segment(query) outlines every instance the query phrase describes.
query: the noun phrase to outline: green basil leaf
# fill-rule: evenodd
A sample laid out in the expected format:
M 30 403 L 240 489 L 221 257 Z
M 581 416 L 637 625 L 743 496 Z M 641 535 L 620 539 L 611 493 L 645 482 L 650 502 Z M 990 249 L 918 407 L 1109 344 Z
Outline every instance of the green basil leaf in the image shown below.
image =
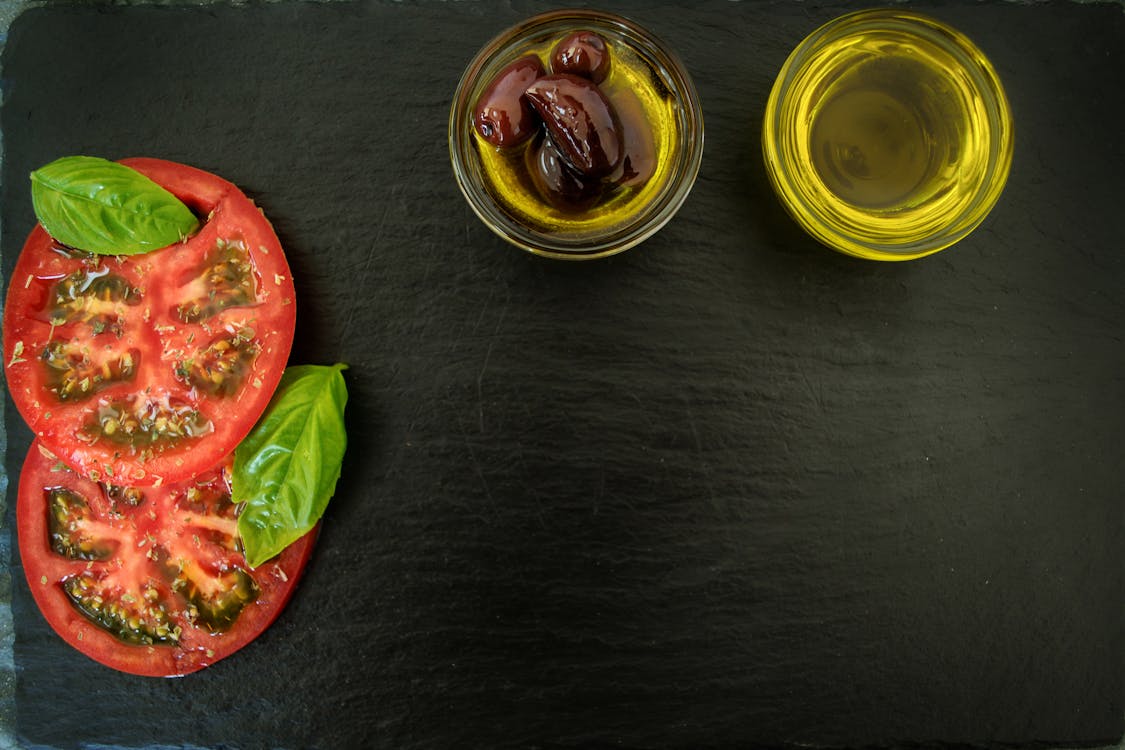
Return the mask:
M 72 156 L 59 159 L 31 173 L 32 201 L 37 220 L 55 240 L 72 247 L 97 254 L 128 255 L 146 252 L 168 246 L 193 234 L 199 228 L 199 221 L 187 206 L 168 191 L 136 170 L 121 164 L 96 157 Z
M 238 520 L 238 528 L 248 565 L 255 568 L 279 553 L 314 527 L 334 493 L 346 446 L 344 415 L 347 394 L 342 372 L 347 365 L 337 364 L 332 366 L 301 365 L 287 368 L 273 397 L 262 418 L 248 436 L 236 447 L 232 480 L 232 498 L 235 503 L 245 503 Z

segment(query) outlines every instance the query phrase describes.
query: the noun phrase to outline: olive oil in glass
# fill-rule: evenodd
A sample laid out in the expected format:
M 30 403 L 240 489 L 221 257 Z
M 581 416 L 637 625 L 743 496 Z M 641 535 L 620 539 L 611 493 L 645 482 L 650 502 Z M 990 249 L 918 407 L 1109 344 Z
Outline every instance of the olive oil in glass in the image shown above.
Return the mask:
M 996 201 L 1008 174 L 1012 148 L 1010 111 L 991 64 L 963 35 L 927 17 L 902 11 L 867 11 L 845 16 L 813 33 L 792 55 L 770 95 L 762 140 L 772 183 L 797 221 L 824 243 L 848 253 L 880 259 L 903 259 L 931 253 L 959 240 L 980 223 Z

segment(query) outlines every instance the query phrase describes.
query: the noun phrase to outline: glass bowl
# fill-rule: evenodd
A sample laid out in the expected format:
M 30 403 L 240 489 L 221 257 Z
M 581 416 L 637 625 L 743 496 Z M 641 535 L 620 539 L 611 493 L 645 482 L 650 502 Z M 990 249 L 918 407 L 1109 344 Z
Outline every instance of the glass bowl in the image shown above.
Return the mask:
M 829 247 L 848 254 L 878 260 L 907 260 L 934 253 L 963 239 L 985 219 L 1004 189 L 1012 158 L 1014 138 L 1009 106 L 999 79 L 988 59 L 963 34 L 932 18 L 904 10 L 866 10 L 844 15 L 817 29 L 794 49 L 779 73 L 767 102 L 761 144 L 770 181 L 786 209 L 808 233 Z
M 454 175 L 467 201 L 486 226 L 508 242 L 536 254 L 559 259 L 586 259 L 608 256 L 632 247 L 653 235 L 675 215 L 694 184 L 702 158 L 704 134 L 702 112 L 695 86 L 676 54 L 631 20 L 605 12 L 571 9 L 538 14 L 506 30 L 483 47 L 467 67 L 458 86 L 449 117 L 449 144 Z M 528 151 L 542 142 L 543 134 L 520 147 L 502 149 L 488 143 L 473 126 L 478 101 L 500 71 L 515 60 L 530 53 L 538 56 L 549 73 L 550 52 L 557 41 L 576 31 L 592 31 L 604 38 L 612 56 L 608 77 L 598 85 L 623 123 L 628 152 L 630 135 L 641 158 L 634 159 L 648 179 L 621 180 L 606 190 L 594 205 L 579 209 L 552 205 L 537 188 L 529 173 Z

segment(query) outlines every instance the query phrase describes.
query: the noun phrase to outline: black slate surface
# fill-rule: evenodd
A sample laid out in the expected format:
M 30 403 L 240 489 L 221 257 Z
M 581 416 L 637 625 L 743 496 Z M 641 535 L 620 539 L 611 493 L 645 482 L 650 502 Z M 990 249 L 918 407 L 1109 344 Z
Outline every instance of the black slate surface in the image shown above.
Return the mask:
M 1116 742 L 1125 727 L 1125 468 L 1125 283 L 1120 208 L 1125 189 L 1125 14 L 1119 4 L 931 2 L 915 5 L 967 31 L 996 63 L 1016 114 L 1017 150 L 1008 189 L 986 224 L 956 248 L 907 265 L 855 261 L 819 247 L 791 225 L 767 187 L 758 146 L 762 109 L 777 68 L 806 32 L 853 6 L 815 2 L 602 2 L 648 26 L 680 52 L 699 85 L 707 123 L 707 149 L 697 187 L 675 220 L 647 244 L 609 260 L 573 265 L 534 258 L 496 240 L 463 203 L 448 166 L 445 117 L 460 73 L 477 48 L 505 26 L 556 3 L 428 1 L 190 7 L 40 7 L 17 18 L 4 51 L 3 269 L 6 276 L 33 221 L 25 175 L 62 154 L 153 155 L 212 169 L 244 187 L 273 219 L 295 272 L 301 306 L 293 362 L 348 361 L 350 451 L 316 553 L 296 598 L 271 630 L 238 655 L 185 680 L 151 680 L 114 674 L 70 650 L 42 621 L 13 559 L 18 735 L 27 744 L 55 747 L 157 744 L 240 748 L 503 747 L 737 748 L 759 745 L 1076 744 Z M 7 403 L 8 473 L 14 479 L 31 436 Z M 5 522 L 11 534 L 14 481 Z

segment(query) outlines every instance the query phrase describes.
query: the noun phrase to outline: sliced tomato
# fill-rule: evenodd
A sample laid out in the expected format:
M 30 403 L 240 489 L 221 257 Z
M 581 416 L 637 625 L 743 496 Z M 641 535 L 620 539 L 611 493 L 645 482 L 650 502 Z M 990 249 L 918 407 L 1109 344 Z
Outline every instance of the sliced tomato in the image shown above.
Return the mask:
M 270 561 L 252 570 L 247 565 L 238 541 L 236 505 L 231 504 L 228 465 L 217 467 L 188 482 L 145 487 L 128 487 L 89 480 L 70 470 L 38 443 L 34 443 L 22 468 L 17 503 L 17 527 L 20 555 L 32 594 L 48 623 L 67 643 L 98 662 L 121 671 L 145 676 L 179 676 L 207 667 L 250 643 L 274 621 L 292 594 L 313 547 L 316 528 Z
M 295 322 L 295 294 L 288 264 L 273 228 L 253 202 L 227 180 L 194 168 L 157 159 L 128 159 L 123 161 L 172 192 L 204 221 L 199 232 L 185 241 L 150 253 L 128 256 L 93 255 L 58 245 L 38 224 L 27 239 L 10 280 L 3 320 L 5 371 L 15 405 L 42 444 L 87 478 L 139 486 L 181 481 L 217 464 L 246 435 L 263 412 L 285 368 L 292 345 Z

